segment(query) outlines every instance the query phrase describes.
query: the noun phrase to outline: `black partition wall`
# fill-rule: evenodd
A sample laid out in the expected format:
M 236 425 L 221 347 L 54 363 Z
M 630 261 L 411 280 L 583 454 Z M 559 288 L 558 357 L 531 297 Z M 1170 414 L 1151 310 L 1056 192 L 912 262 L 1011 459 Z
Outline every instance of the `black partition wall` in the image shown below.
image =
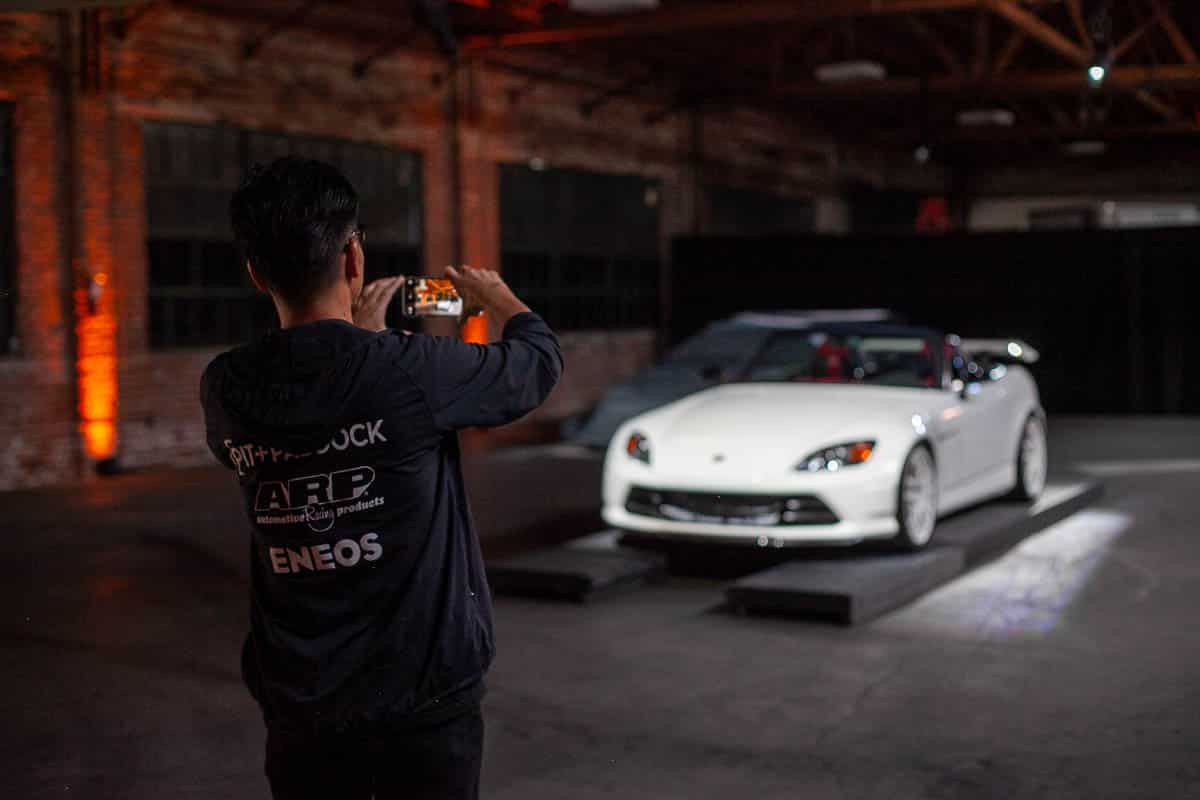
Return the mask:
M 659 183 L 655 179 L 634 175 L 618 175 L 563 168 L 533 169 L 526 165 L 504 164 L 500 166 L 501 270 L 512 287 L 558 330 L 649 328 L 657 326 L 659 289 Z
M 1057 232 L 913 237 L 682 238 L 675 241 L 671 293 L 671 338 L 677 340 L 709 321 L 741 310 L 888 307 L 910 320 L 972 337 L 995 336 L 1025 338 L 1041 352 L 1043 358 L 1035 368 L 1046 406 L 1053 411 L 1088 413 L 1200 413 L 1200 320 L 1191 278 L 1193 261 L 1200 255 L 1200 228 L 1154 230 Z

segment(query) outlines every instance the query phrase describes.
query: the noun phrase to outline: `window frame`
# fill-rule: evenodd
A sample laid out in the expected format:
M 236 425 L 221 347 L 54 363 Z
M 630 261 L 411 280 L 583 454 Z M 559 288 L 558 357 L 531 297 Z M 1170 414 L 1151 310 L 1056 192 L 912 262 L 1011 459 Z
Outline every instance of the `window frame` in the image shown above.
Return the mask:
M 425 244 L 423 196 L 423 161 L 421 152 L 369 141 L 320 136 L 270 129 L 144 120 L 143 125 L 147 217 L 146 256 L 146 332 L 148 349 L 154 352 L 204 350 L 235 345 L 278 323 L 270 300 L 253 286 L 241 265 L 229 264 L 238 274 L 238 283 L 217 285 L 205 280 L 203 251 L 209 247 L 231 248 L 233 243 L 224 207 L 252 165 L 278 155 L 299 154 L 334 162 L 354 182 L 352 173 L 376 170 L 365 159 L 373 152 L 388 165 L 409 171 L 407 182 L 395 184 L 393 196 L 406 195 L 401 234 L 379 236 L 377 225 L 362 225 L 371 232 L 365 251 L 368 280 L 405 270 L 421 271 Z M 166 190 L 168 199 L 173 186 L 195 191 L 202 202 L 205 190 L 220 195 L 222 206 L 219 224 L 212 208 L 207 209 L 209 218 L 190 227 L 187 219 L 173 227 L 169 224 L 153 225 L 153 194 Z M 188 169 L 172 174 L 169 169 L 183 156 L 170 150 L 172 137 L 187 144 L 189 128 L 199 138 L 210 137 L 211 158 L 201 164 L 201 174 L 194 179 Z M 181 270 L 185 283 L 160 283 L 161 270 L 155 270 L 160 245 L 185 248 L 187 263 Z M 210 335 L 179 332 L 175 323 L 179 313 L 212 315 L 218 323 Z M 414 328 L 415 323 L 402 317 L 398 302 L 388 313 L 388 323 L 397 328 Z M 385 193 L 367 193 L 356 183 L 361 201 L 385 197 Z M 245 310 L 230 310 L 230 301 L 245 303 Z M 382 270 L 372 265 L 387 264 Z M 374 186 L 374 177 L 365 180 Z M 180 207 L 172 209 L 178 217 Z

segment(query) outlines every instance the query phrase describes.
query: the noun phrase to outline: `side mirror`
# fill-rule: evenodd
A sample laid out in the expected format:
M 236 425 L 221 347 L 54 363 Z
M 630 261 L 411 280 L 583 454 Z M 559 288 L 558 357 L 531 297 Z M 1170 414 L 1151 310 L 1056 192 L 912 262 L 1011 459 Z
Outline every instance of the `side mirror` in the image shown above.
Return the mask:
M 967 401 L 979 394 L 982 390 L 982 382 L 975 380 L 964 381 L 960 379 L 955 379 L 952 383 L 952 389 L 955 390 L 963 401 Z

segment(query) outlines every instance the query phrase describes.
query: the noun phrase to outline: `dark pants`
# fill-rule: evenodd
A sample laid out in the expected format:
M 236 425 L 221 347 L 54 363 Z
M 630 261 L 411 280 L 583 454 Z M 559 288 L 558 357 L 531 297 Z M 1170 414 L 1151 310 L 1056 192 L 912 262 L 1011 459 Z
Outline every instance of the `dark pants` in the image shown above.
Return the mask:
M 265 768 L 274 800 L 389 800 L 393 798 L 441 800 L 474 800 L 478 799 L 484 726 L 478 707 L 447 720 L 412 730 L 375 735 L 361 734 L 313 738 L 268 729 Z

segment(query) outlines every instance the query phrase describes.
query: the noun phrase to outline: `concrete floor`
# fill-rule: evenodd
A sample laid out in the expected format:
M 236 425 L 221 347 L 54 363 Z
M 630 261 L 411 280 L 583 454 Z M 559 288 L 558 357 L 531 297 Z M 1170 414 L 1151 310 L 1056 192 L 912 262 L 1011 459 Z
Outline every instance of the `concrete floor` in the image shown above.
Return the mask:
M 1051 421 L 1056 467 L 1079 465 L 1105 475 L 1109 491 L 1100 504 L 1027 541 L 1020 548 L 890 616 L 858 629 L 726 614 L 719 609 L 723 583 L 681 577 L 581 606 L 497 598 L 500 656 L 490 681 L 485 793 L 488 798 L 1112 798 L 1200 798 L 1200 641 L 1194 615 L 1200 599 L 1200 543 L 1193 509 L 1200 486 L 1200 421 L 1069 419 Z M 238 680 L 237 657 L 246 611 L 246 548 L 231 479 L 213 469 L 121 477 L 81 489 L 0 494 L 3 517 L 0 640 L 0 798 L 266 798 L 261 768 L 263 732 L 255 707 Z M 487 549 L 495 554 L 586 528 L 595 520 L 598 464 L 568 447 L 483 452 L 472 459 L 470 476 Z

